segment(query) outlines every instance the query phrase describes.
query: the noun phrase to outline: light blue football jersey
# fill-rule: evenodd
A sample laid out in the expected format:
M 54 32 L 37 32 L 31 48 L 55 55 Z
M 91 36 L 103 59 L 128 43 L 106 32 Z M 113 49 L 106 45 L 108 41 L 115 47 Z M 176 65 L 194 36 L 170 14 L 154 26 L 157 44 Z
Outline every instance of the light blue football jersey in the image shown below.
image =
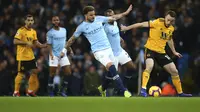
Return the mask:
M 117 23 L 115 20 L 114 24 L 110 24 L 108 23 L 104 24 L 104 29 L 107 35 L 109 41 L 111 45 L 112 50 L 114 54 L 114 56 L 118 56 L 122 51 L 122 48 L 120 43 L 120 39 L 121 37 L 120 36 L 119 29 L 117 25 Z
M 111 47 L 108 39 L 106 34 L 104 30 L 103 24 L 101 23 L 107 23 L 109 19 L 109 17 L 101 16 L 96 16 L 93 22 L 87 22 L 83 21 L 77 28 L 73 35 L 77 38 L 82 34 L 86 37 L 91 45 L 91 49 L 93 53 L 97 51 L 98 51 L 109 48 Z
M 55 30 L 54 28 L 50 29 L 47 33 L 47 43 L 52 45 L 52 51 L 55 57 L 56 56 L 60 56 L 60 52 L 61 53 L 63 48 L 65 47 L 66 41 L 67 32 L 65 28 L 60 27 L 59 30 Z

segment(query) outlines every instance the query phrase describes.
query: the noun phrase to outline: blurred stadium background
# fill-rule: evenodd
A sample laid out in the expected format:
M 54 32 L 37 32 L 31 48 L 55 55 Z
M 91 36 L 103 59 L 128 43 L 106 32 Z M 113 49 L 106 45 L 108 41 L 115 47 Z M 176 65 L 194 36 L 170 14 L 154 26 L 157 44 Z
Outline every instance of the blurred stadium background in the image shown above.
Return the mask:
M 200 96 L 200 32 L 199 28 L 200 24 L 200 0 L 0 0 L 0 96 L 6 95 L 7 96 L 12 95 L 13 91 L 13 85 L 17 70 L 17 67 L 15 59 L 15 47 L 12 42 L 17 29 L 23 25 L 23 18 L 26 14 L 30 13 L 34 15 L 35 21 L 34 27 L 38 34 L 38 38 L 41 43 L 46 43 L 46 33 L 51 26 L 51 16 L 57 14 L 61 20 L 61 26 L 65 27 L 68 31 L 68 37 L 70 37 L 78 24 L 84 19 L 82 12 L 83 7 L 87 5 L 91 5 L 95 6 L 97 14 L 103 15 L 106 9 L 111 8 L 117 13 L 124 11 L 131 4 L 133 4 L 133 11 L 127 16 L 118 21 L 119 24 L 129 25 L 136 22 L 140 22 L 153 19 L 164 16 L 164 12 L 170 9 L 175 10 L 178 16 L 177 16 L 175 28 L 174 39 L 177 51 L 183 54 L 183 58 L 179 59 L 171 55 L 171 53 L 166 46 L 166 48 L 169 54 L 176 63 L 178 69 L 182 80 L 183 88 L 186 93 L 191 93 L 197 96 Z M 70 58 L 72 71 L 73 71 L 69 86 L 68 93 L 69 96 L 98 96 L 99 94 L 97 88 L 101 82 L 101 78 L 105 71 L 104 67 L 97 62 L 91 54 L 89 44 L 85 38 L 79 38 L 72 47 L 74 51 L 75 55 Z M 144 48 L 143 46 L 148 36 L 148 29 L 136 29 L 120 34 L 125 41 L 123 46 L 128 52 L 135 63 L 137 67 L 137 69 L 127 72 L 125 68 L 119 66 L 119 73 L 132 93 L 137 94 L 140 83 L 141 72 L 143 69 L 143 56 Z M 45 49 L 35 49 L 35 54 L 37 59 L 39 71 L 41 71 L 38 75 L 39 77 L 40 87 L 37 93 L 39 96 L 43 96 L 47 95 L 48 69 L 48 51 Z M 149 85 L 157 85 L 161 87 L 165 87 L 165 84 L 171 83 L 169 75 L 156 65 L 151 77 L 155 77 L 151 80 Z M 113 91 L 112 84 L 110 88 L 111 94 L 118 95 L 118 94 L 114 89 Z M 21 90 L 23 91 L 27 85 L 26 80 L 24 80 Z M 59 72 L 55 82 L 59 82 L 59 76 L 63 72 Z M 132 77 L 126 77 L 127 73 L 132 74 Z M 126 83 L 128 79 L 130 83 Z

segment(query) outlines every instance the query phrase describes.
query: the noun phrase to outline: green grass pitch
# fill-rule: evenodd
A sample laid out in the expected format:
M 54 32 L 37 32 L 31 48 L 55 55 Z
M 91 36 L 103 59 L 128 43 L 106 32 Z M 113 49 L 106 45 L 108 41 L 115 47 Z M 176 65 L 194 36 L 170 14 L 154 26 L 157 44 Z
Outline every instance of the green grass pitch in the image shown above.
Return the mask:
M 146 98 L 138 97 L 127 98 L 119 97 L 110 97 L 106 98 L 98 97 L 66 97 L 68 98 L 60 97 L 0 97 L 0 112 L 200 112 L 200 98 L 196 97 L 189 98 L 171 97 L 160 97 L 156 98 L 150 97 Z

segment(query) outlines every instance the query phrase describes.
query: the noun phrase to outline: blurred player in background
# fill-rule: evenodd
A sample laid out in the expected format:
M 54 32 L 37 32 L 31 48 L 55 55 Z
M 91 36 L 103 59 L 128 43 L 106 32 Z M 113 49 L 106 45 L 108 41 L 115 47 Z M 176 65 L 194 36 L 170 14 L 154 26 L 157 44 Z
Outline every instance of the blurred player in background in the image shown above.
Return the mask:
M 109 41 L 111 45 L 112 50 L 115 57 L 115 63 L 114 63 L 116 67 L 117 70 L 118 68 L 118 64 L 123 65 L 127 68 L 127 77 L 132 77 L 132 72 L 135 68 L 135 64 L 133 64 L 132 60 L 126 51 L 121 47 L 121 43 L 125 42 L 124 41 L 120 36 L 120 34 L 117 22 L 116 21 L 112 21 L 112 22 L 105 23 L 104 25 L 104 29 L 107 35 Z M 105 13 L 106 16 L 111 17 L 116 14 L 114 12 L 112 9 L 108 9 Z M 109 79 L 104 79 L 107 81 L 109 81 Z M 105 89 L 107 88 L 103 88 L 103 92 Z M 107 84 L 109 83 L 105 83 L 103 84 Z M 100 86 L 99 90 L 101 88 Z M 127 79 L 126 81 L 128 81 Z
M 28 14 L 29 15 L 25 16 L 25 26 L 19 28 L 14 38 L 14 43 L 17 47 L 17 54 L 16 59 L 18 62 L 18 73 L 15 79 L 15 89 L 13 95 L 17 97 L 20 96 L 19 89 L 20 91 L 20 85 L 25 73 L 30 72 L 29 85 L 27 92 L 27 96 L 36 96 L 34 92 L 35 91 L 37 90 L 39 85 L 37 75 L 38 72 L 34 54 L 33 52 L 33 48 L 36 47 L 43 48 L 47 46 L 38 42 L 37 35 L 36 31 L 32 28 L 32 26 L 34 23 L 34 19 L 32 15 Z
M 74 43 L 75 39 L 79 37 L 82 33 L 85 36 L 91 45 L 91 49 L 93 53 L 96 60 L 97 60 L 106 67 L 106 70 L 109 71 L 111 76 L 108 77 L 113 77 L 113 80 L 116 82 L 118 89 L 122 91 L 125 97 L 131 97 L 131 93 L 125 88 L 121 79 L 118 74 L 115 65 L 114 67 L 115 58 L 112 51 L 109 41 L 103 27 L 103 23 L 111 22 L 121 18 L 129 13 L 132 9 L 132 5 L 130 5 L 126 12 L 120 14 L 114 15 L 110 17 L 100 16 L 96 16 L 95 13 L 95 8 L 92 6 L 88 6 L 84 7 L 83 11 L 85 18 L 85 19 L 77 28 L 73 35 L 68 41 L 66 47 L 67 49 Z M 103 88 L 108 88 L 103 86 L 100 91 L 103 96 L 105 96 L 106 93 Z
M 163 67 L 167 72 L 171 74 L 172 81 L 176 89 L 179 96 L 187 97 L 192 96 L 191 94 L 187 94 L 183 93 L 181 83 L 179 76 L 178 71 L 174 63 L 168 55 L 166 54 L 165 49 L 166 44 L 167 42 L 173 54 L 179 58 L 180 58 L 183 56 L 175 50 L 174 43 L 172 37 L 174 31 L 174 27 L 172 25 L 175 21 L 176 14 L 175 12 L 170 10 L 165 14 L 165 18 L 159 18 L 155 20 L 146 22 L 138 23 L 128 26 L 121 26 L 121 31 L 124 31 L 129 30 L 133 28 L 148 27 L 150 28 L 149 33 L 149 37 L 146 44 L 145 45 L 146 49 L 145 52 L 145 56 L 146 68 L 143 73 L 142 80 L 142 87 L 140 93 L 140 95 L 145 97 L 147 96 L 146 87 L 147 84 L 152 70 L 154 65 L 154 61 L 157 61 L 159 65 Z
M 67 36 L 67 32 L 65 28 L 59 26 L 60 22 L 60 20 L 58 16 L 53 16 L 52 19 L 53 28 L 50 29 L 47 33 L 47 41 L 49 49 L 49 59 L 50 73 L 48 83 L 48 88 L 49 94 L 50 96 L 54 96 L 53 86 L 54 88 L 53 81 L 54 77 L 56 74 L 56 70 L 58 69 L 58 65 L 59 66 L 63 69 L 64 73 L 63 81 L 61 85 L 60 94 L 60 95 L 65 96 L 67 96 L 66 91 L 69 81 L 69 75 L 71 75 L 70 63 L 68 58 L 66 54 L 67 54 L 67 50 L 65 49 L 63 50 L 64 46 L 65 47 Z M 72 53 L 73 55 L 73 53 L 70 47 L 70 53 Z

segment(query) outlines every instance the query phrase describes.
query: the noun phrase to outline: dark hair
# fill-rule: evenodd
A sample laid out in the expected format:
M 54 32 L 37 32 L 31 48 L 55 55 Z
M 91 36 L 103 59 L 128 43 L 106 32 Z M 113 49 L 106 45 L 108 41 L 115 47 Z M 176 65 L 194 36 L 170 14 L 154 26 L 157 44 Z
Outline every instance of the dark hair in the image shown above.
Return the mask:
M 32 16 L 34 15 L 28 14 L 24 17 L 25 20 L 30 17 L 34 17 Z
M 85 6 L 83 9 L 83 13 L 84 15 L 91 11 L 94 11 L 96 9 L 92 6 Z
M 176 16 L 176 12 L 174 11 L 170 10 L 166 12 L 165 16 L 167 15 L 171 15 L 170 16 L 175 18 Z
M 58 15 L 54 15 L 53 14 L 52 19 L 55 17 L 59 17 L 58 18 L 60 17 Z
M 110 13 L 114 10 L 111 9 L 109 9 L 105 11 L 104 14 L 106 16 L 108 16 L 108 13 Z

